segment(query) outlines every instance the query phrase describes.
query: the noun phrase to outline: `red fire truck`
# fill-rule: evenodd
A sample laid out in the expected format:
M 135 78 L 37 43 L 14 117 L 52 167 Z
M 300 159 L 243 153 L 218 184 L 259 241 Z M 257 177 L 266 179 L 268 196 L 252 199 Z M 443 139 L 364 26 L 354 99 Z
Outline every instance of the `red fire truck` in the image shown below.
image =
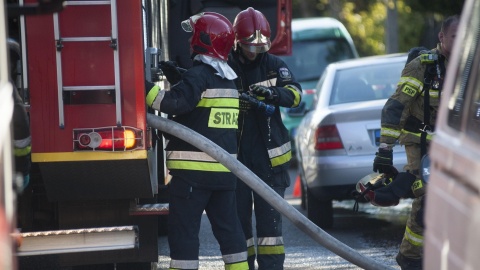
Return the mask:
M 148 128 L 146 120 L 145 79 L 169 88 L 158 67 L 159 60 L 173 60 L 185 67 L 189 65 L 188 38 L 180 27 L 180 21 L 199 11 L 215 11 L 235 14 L 240 10 L 251 6 L 264 12 L 270 20 L 274 39 L 272 53 L 289 54 L 291 50 L 291 0 L 195 1 L 114 0 L 72 1 L 55 0 L 64 4 L 61 12 L 16 17 L 9 33 L 19 40 L 21 45 L 20 66 L 17 83 L 29 112 L 32 142 L 32 168 L 29 187 L 19 196 L 18 222 L 23 238 L 17 253 L 20 269 L 38 269 L 39 265 L 45 264 L 44 270 L 65 267 L 84 270 L 93 265 L 98 269 L 155 269 L 158 258 L 158 234 L 165 222 L 164 214 L 168 214 L 168 200 L 164 185 L 169 173 L 165 172 L 162 133 Z M 35 5 L 37 0 L 9 1 L 19 6 Z

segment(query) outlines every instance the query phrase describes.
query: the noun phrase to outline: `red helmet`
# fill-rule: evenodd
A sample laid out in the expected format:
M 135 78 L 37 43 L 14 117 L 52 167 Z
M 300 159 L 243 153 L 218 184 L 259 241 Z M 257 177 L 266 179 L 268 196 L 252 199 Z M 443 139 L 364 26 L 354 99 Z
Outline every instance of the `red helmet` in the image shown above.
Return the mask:
M 232 25 L 228 19 L 222 15 L 214 12 L 204 12 L 192 16 L 181 23 L 182 28 L 187 32 L 193 32 L 193 35 L 191 39 L 190 45 L 193 51 L 197 53 L 221 59 L 226 61 L 228 59 L 228 55 L 233 46 L 235 37 L 234 36 Z
M 266 52 L 270 49 L 271 45 L 270 36 L 271 36 L 271 32 L 269 24 L 265 16 L 261 12 L 250 7 L 245 10 L 241 11 L 236 17 L 234 21 L 233 27 L 235 32 L 235 36 L 237 44 L 244 49 L 251 52 L 262 53 Z

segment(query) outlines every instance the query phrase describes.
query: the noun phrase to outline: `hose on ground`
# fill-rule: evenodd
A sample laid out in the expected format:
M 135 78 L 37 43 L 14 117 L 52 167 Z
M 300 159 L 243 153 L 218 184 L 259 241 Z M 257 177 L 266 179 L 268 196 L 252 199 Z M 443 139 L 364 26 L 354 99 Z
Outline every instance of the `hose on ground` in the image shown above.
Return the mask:
M 312 222 L 274 191 L 265 183 L 246 167 L 222 148 L 200 134 L 180 124 L 162 117 L 151 114 L 147 114 L 147 123 L 149 126 L 170 134 L 187 142 L 201 150 L 220 162 L 258 194 L 274 208 L 286 217 L 297 227 L 317 242 L 326 248 L 348 261 L 364 269 L 370 269 L 374 270 L 381 269 L 393 269 L 359 253 L 327 233 Z

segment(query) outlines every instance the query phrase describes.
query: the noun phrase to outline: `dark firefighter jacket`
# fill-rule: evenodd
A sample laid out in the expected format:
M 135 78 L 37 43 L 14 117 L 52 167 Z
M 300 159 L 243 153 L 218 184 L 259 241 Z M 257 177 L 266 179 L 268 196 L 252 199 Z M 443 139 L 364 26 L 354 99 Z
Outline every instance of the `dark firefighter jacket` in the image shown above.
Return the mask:
M 392 145 L 398 139 L 401 145 L 414 143 L 420 144 L 421 129 L 425 127 L 424 123 L 429 123 L 430 128 L 427 137 L 427 141 L 431 141 L 433 129 L 437 114 L 441 91 L 445 74 L 445 68 L 447 61 L 441 52 L 439 44 L 437 48 L 433 49 L 427 54 L 423 53 L 406 65 L 403 71 L 395 93 L 388 99 L 382 111 L 381 122 L 381 133 L 380 142 Z M 424 119 L 425 112 L 424 107 L 424 98 L 427 91 L 423 86 L 427 76 L 431 77 L 427 81 L 432 81 L 431 86 L 428 87 L 430 119 Z M 426 74 L 430 72 L 431 75 Z
M 160 91 L 153 103 L 152 108 L 168 114 L 171 119 L 195 131 L 209 139 L 235 157 L 237 152 L 236 131 L 238 124 L 238 117 L 239 107 L 238 92 L 233 81 L 214 74 L 218 72 L 211 66 L 194 60 L 194 66 L 186 71 L 182 76 L 182 80 L 176 84 L 168 91 Z M 166 146 L 167 156 L 167 166 L 172 176 L 179 176 L 191 185 L 200 189 L 221 190 L 233 190 L 236 185 L 236 176 L 223 165 L 205 153 L 188 143 L 173 136 L 167 136 L 168 141 Z
M 267 151 L 270 162 L 269 167 L 273 168 L 273 172 L 278 172 L 288 169 L 291 158 L 291 144 L 288 132 L 282 121 L 279 107 L 297 107 L 301 100 L 301 87 L 285 63 L 279 58 L 268 53 L 261 54 L 252 62 L 244 64 L 240 62 L 238 54 L 234 52 L 229 55 L 229 64 L 238 75 L 236 81 L 237 87 L 241 93 L 248 91 L 250 86 L 256 84 L 270 87 L 274 89 L 277 96 L 271 105 L 275 105 L 275 110 L 272 116 L 268 117 L 264 111 L 256 109 L 253 105 L 240 99 L 240 111 L 238 137 L 240 147 L 249 148 L 253 158 L 260 157 Z M 269 172 L 259 164 L 259 170 L 251 170 L 258 174 L 268 174 Z M 270 103 L 261 97 L 256 98 L 263 102 Z M 259 140 L 264 141 L 260 144 L 256 144 L 254 140 Z M 261 135 L 261 138 L 254 138 Z

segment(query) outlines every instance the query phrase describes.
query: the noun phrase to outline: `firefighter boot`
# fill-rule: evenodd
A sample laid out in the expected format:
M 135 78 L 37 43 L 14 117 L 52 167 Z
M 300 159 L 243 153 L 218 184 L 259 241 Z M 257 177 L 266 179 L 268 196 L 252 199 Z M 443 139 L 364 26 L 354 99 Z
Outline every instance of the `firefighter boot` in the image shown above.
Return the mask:
M 396 261 L 399 266 L 400 266 L 401 270 L 422 270 L 422 259 L 416 259 L 408 258 L 403 255 L 399 252 L 396 257 Z

